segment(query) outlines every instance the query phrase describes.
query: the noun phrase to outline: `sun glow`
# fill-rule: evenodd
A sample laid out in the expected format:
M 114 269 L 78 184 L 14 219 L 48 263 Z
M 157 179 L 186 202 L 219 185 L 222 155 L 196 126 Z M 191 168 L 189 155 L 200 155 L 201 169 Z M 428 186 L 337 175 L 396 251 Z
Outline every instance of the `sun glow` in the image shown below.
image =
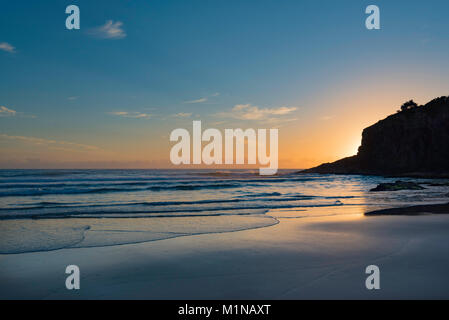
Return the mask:
M 346 156 L 350 156 L 355 155 L 358 153 L 358 149 L 361 145 L 361 138 L 362 137 L 358 136 L 348 143 L 348 145 L 346 151 Z

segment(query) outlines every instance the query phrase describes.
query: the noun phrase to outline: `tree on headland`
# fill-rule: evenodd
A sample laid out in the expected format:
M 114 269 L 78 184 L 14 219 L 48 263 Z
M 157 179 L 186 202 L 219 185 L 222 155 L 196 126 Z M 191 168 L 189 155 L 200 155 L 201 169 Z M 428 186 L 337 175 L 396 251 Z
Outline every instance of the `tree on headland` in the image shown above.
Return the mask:
M 418 107 L 418 104 L 413 101 L 414 100 L 410 100 L 406 102 L 405 102 L 398 111 L 399 112 L 408 110 Z

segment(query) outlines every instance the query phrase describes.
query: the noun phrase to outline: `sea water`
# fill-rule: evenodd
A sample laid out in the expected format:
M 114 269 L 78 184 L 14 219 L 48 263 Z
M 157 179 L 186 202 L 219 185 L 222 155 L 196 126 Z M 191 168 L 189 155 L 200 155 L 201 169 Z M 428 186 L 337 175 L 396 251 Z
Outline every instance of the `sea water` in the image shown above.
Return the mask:
M 162 240 L 169 238 L 219 232 L 236 232 L 244 230 L 274 226 L 280 222 L 280 216 L 271 212 L 282 210 L 282 218 L 298 218 L 313 215 L 325 215 L 338 206 L 340 213 L 353 212 L 352 208 L 359 208 L 361 213 L 381 208 L 418 204 L 447 202 L 448 187 L 426 186 L 424 190 L 411 190 L 392 192 L 370 192 L 378 183 L 395 181 L 397 179 L 359 175 L 335 175 L 297 174 L 295 170 L 280 170 L 276 176 L 260 176 L 257 170 L 0 170 L 0 254 L 9 254 L 53 250 L 65 248 L 105 246 Z M 310 208 L 322 208 L 317 211 Z

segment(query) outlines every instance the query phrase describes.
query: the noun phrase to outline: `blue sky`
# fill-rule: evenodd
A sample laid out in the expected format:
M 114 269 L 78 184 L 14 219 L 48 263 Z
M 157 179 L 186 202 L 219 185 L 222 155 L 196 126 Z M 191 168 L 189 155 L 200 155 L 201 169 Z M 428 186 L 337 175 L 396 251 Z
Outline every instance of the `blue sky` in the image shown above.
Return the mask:
M 398 104 L 413 97 L 422 104 L 437 96 L 448 94 L 449 2 L 445 0 L 421 1 L 358 1 L 354 0 L 330 1 L 178 1 L 96 0 L 92 1 L 2 1 L 0 15 L 0 103 L 5 109 L 0 110 L 0 166 L 9 167 L 19 162 L 28 167 L 50 166 L 83 166 L 94 163 L 100 166 L 165 166 L 169 152 L 168 132 L 177 127 L 189 127 L 193 119 L 203 121 L 207 127 L 281 127 L 281 150 L 289 149 L 284 158 L 286 167 L 304 167 L 351 154 L 364 127 L 395 111 Z M 365 8 L 370 4 L 379 5 L 381 12 L 381 31 L 365 29 Z M 77 4 L 81 12 L 81 30 L 65 29 L 65 6 Z M 336 139 L 326 139 L 323 135 L 332 136 Z M 319 152 L 312 145 L 322 147 Z

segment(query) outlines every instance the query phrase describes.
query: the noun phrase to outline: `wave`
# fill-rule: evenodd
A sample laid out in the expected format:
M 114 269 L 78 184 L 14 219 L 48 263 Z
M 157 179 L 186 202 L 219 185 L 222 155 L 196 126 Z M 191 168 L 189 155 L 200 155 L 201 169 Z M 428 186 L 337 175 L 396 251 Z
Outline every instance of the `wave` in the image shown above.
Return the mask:
M 72 208 L 68 207 L 60 208 L 65 210 L 48 212 L 33 212 L 30 210 L 22 210 L 27 213 L 4 213 L 0 216 L 0 220 L 20 219 L 71 218 L 110 217 L 114 215 L 117 215 L 113 217 L 129 218 L 136 214 L 143 215 L 148 218 L 155 217 L 156 214 L 162 214 L 170 216 L 177 216 L 180 214 L 225 211 L 234 211 L 229 214 L 233 215 L 236 210 L 267 210 L 272 209 L 295 208 L 331 207 L 346 205 L 353 205 L 339 202 L 334 203 L 320 204 L 321 203 L 309 204 L 287 204 L 275 203 L 240 206 L 220 207 L 197 207 L 193 205 L 192 207 L 175 207 L 148 209 L 142 209 L 138 210 L 134 208 L 127 208 L 127 210 L 108 209 L 107 211 L 103 209 L 93 210 L 78 210 L 81 208 Z M 89 207 L 93 206 L 85 206 Z
M 82 204 L 78 202 L 67 202 L 69 203 L 43 201 L 35 203 L 30 203 L 23 207 L 5 208 L 0 208 L 0 211 L 6 211 L 35 210 L 40 209 L 52 209 L 59 208 L 72 209 L 100 207 L 106 208 L 113 207 L 149 206 L 153 207 L 160 206 L 174 206 L 189 205 L 222 204 L 226 204 L 244 202 L 270 202 L 274 201 L 283 202 L 290 201 L 311 200 L 317 198 L 316 196 L 298 195 L 283 197 L 279 197 L 280 193 L 275 192 L 271 193 L 262 193 L 251 195 L 238 196 L 231 199 L 211 199 L 195 200 L 191 201 L 187 200 L 181 201 L 158 201 L 130 202 L 111 204 L 110 203 L 106 204 Z M 262 196 L 271 196 L 273 197 L 268 197 L 261 199 Z
M 270 193 L 259 193 L 246 195 L 238 196 L 238 198 L 257 197 L 261 197 L 276 196 L 281 196 L 282 194 L 278 192 L 272 192 Z
M 7 208 L 0 208 L 0 212 L 3 210 L 13 211 L 18 210 L 29 210 L 49 208 L 63 208 L 74 209 L 88 207 L 116 207 L 123 206 L 121 207 L 144 206 L 166 206 L 189 205 L 214 204 L 219 203 L 233 203 L 243 201 L 239 199 L 218 199 L 216 200 L 209 200 L 187 201 L 165 201 L 143 202 L 120 203 L 114 204 L 89 204 L 72 206 L 72 204 L 79 204 L 77 203 L 66 203 L 48 202 L 44 202 L 32 203 L 25 207 Z
M 111 187 L 89 188 L 85 189 L 73 188 L 52 189 L 47 187 L 43 187 L 22 191 L 6 191 L 0 192 L 0 197 L 17 197 L 34 196 L 47 195 L 90 194 L 94 194 L 120 192 L 152 191 L 156 192 L 159 191 L 167 191 L 174 190 L 172 191 L 211 189 L 238 188 L 242 185 L 239 183 L 211 183 L 207 184 L 190 185 L 186 184 L 164 185 L 160 185 L 141 188 L 125 188 L 113 186 Z
M 99 185 L 107 183 L 118 184 L 154 183 L 155 182 L 164 183 L 162 182 L 171 183 L 175 182 L 180 183 L 189 183 L 193 182 L 197 183 L 209 181 L 223 181 L 246 182 L 268 182 L 272 183 L 293 182 L 305 182 L 318 180 L 317 178 L 291 175 L 269 176 L 265 176 L 255 175 L 247 176 L 231 174 L 218 174 L 210 173 L 204 174 L 196 173 L 194 179 L 189 175 L 177 176 L 173 175 L 135 176 L 126 175 L 110 177 L 102 175 L 97 175 L 87 176 L 81 178 L 65 177 L 61 179 L 8 179 L 9 177 L 0 179 L 0 188 L 4 187 L 6 188 L 13 187 L 28 186 L 32 187 L 38 184 L 53 186 L 64 185 L 64 184 L 71 185 L 99 184 Z M 321 181 L 333 181 L 331 177 L 322 176 L 318 178 Z
M 40 188 L 36 189 L 16 192 L 17 191 L 4 192 L 0 192 L 0 197 L 23 197 L 30 196 L 53 195 L 60 195 L 77 194 L 106 193 L 113 192 L 134 191 L 138 191 L 142 189 L 134 189 L 112 188 L 107 188 L 89 189 L 85 190 L 79 189 L 72 189 L 68 190 L 66 189 L 60 190 L 56 189 L 52 190 L 43 190 Z
M 209 184 L 189 185 L 185 184 L 168 186 L 154 186 L 146 188 L 146 190 L 156 191 L 167 190 L 191 190 L 212 189 L 233 188 L 241 187 L 243 185 L 240 183 L 217 183 L 219 184 L 211 183 L 213 184 Z
M 74 183 L 48 183 L 44 184 L 32 183 L 9 183 L 5 184 L 0 184 L 0 189 L 9 189 L 13 188 L 15 189 L 38 188 L 54 188 L 75 187 L 98 187 L 112 185 L 109 183 L 82 183 L 78 184 Z M 114 186 L 143 186 L 148 185 L 148 182 L 121 182 L 117 183 L 113 183 Z
M 46 176 L 50 177 L 57 176 L 62 176 L 80 174 L 85 174 L 87 170 L 74 170 L 76 171 L 68 170 L 54 170 L 56 171 L 48 170 L 2 170 L 0 176 L 5 177 L 17 177 L 42 176 Z
M 31 183 L 0 183 L 0 197 L 19 197 L 49 195 L 76 194 L 106 193 L 119 192 L 152 191 L 167 191 L 174 190 L 185 191 L 207 189 L 223 189 L 230 188 L 266 186 L 268 184 L 290 182 L 294 183 L 311 181 L 309 178 L 276 178 L 240 179 L 218 180 L 209 179 L 197 180 L 186 179 L 185 181 L 178 179 L 175 181 L 157 178 L 158 179 L 145 179 L 134 181 L 126 181 L 122 182 L 118 179 L 112 179 L 107 183 L 108 180 L 99 179 L 91 180 L 95 183 L 85 183 L 89 180 L 82 180 L 84 183 L 69 183 L 66 181 L 62 182 L 44 183 L 35 182 Z
M 47 184 L 51 185 L 57 183 L 70 183 L 70 184 L 78 182 L 86 183 L 91 182 L 103 182 L 116 183 L 121 181 L 128 182 L 150 182 L 165 181 L 169 181 L 173 180 L 173 177 L 119 177 L 108 178 L 99 176 L 95 176 L 91 178 L 87 177 L 79 178 L 50 179 L 0 179 L 0 185 L 4 184 L 19 185 L 26 183 L 34 184 Z
M 206 176 L 221 177 L 228 177 L 233 175 L 235 174 L 230 171 L 218 171 L 214 172 L 207 172 L 201 173 L 203 172 L 197 173 L 191 173 L 193 174 L 197 174 Z

